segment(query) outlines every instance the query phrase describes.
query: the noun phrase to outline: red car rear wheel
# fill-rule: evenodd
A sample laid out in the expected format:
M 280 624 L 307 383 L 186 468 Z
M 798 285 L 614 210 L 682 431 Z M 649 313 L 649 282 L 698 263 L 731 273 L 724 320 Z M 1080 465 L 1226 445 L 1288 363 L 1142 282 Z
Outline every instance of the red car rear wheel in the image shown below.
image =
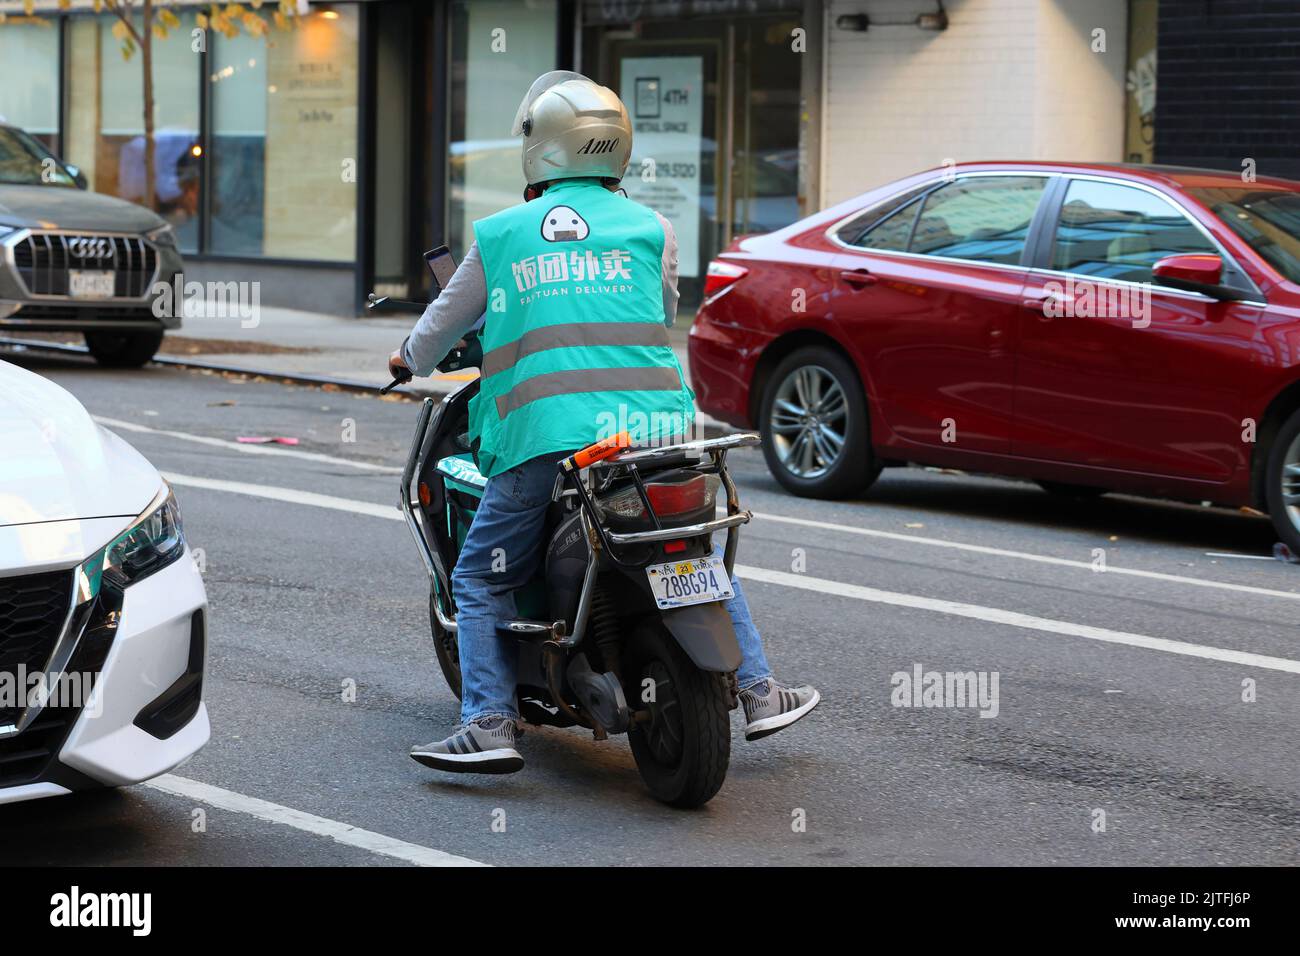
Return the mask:
M 824 346 L 811 346 L 794 351 L 777 365 L 764 390 L 759 416 L 763 450 L 770 471 L 785 488 L 801 496 L 824 498 L 844 497 L 865 490 L 879 474 L 882 466 L 872 453 L 866 404 L 862 386 L 851 363 L 842 355 Z
M 1266 477 L 1266 490 L 1268 511 L 1280 540 L 1294 553 L 1300 554 L 1300 410 L 1290 416 L 1279 431 L 1269 452 Z

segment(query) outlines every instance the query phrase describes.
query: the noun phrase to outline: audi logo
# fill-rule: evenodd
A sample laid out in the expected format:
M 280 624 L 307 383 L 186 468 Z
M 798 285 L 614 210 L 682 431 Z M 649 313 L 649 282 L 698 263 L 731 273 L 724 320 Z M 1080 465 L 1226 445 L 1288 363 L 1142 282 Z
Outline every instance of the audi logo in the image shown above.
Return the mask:
M 67 241 L 69 254 L 79 259 L 100 259 L 111 258 L 113 254 L 113 245 L 111 239 L 100 237 L 73 237 Z

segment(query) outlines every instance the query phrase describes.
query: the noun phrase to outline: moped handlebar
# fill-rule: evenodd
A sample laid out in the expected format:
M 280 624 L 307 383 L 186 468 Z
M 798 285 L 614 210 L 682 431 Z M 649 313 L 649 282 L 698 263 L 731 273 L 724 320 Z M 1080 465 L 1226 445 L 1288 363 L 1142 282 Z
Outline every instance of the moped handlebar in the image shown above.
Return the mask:
M 399 385 L 409 382 L 413 378 L 413 374 L 409 370 L 403 369 L 403 374 L 400 374 L 389 383 L 378 390 L 381 395 L 388 394 Z
M 367 311 L 381 313 L 414 314 L 418 315 L 423 313 L 427 307 L 427 303 L 408 300 L 397 299 L 387 296 L 378 296 L 373 292 L 368 295 L 366 306 Z

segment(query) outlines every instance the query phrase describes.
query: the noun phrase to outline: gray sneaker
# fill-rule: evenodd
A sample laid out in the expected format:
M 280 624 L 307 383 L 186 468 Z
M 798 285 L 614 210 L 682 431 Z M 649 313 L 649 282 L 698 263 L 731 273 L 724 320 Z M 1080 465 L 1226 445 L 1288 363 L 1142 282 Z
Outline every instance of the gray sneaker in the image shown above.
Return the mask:
M 502 717 L 491 717 L 455 727 L 450 736 L 442 740 L 411 748 L 410 756 L 423 765 L 448 772 L 498 774 L 512 773 L 522 769 L 524 761 L 515 749 L 516 727 L 514 720 Z
M 820 693 L 811 686 L 785 687 L 774 680 L 769 679 L 743 691 L 739 695 L 747 720 L 745 732 L 745 740 L 756 740 L 774 733 L 795 722 L 814 709 L 820 700 Z

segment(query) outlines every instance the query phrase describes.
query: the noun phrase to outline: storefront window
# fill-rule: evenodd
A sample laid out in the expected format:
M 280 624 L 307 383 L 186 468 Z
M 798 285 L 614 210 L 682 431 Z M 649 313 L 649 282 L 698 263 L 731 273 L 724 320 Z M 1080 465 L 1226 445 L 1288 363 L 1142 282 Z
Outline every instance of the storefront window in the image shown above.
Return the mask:
M 472 222 L 522 201 L 521 140 L 509 134 L 519 104 L 534 79 L 555 66 L 558 18 L 556 0 L 456 0 L 452 7 L 452 67 L 450 96 L 450 152 L 448 172 L 449 217 L 449 245 L 459 258 L 472 242 Z
M 347 262 L 355 257 L 358 99 L 358 15 L 352 6 L 334 9 L 314 10 L 290 32 L 272 32 L 268 39 L 213 34 L 210 81 L 212 89 L 211 218 L 207 248 L 214 253 Z
M 0 62 L 9 81 L 0 83 L 0 120 L 24 129 L 57 155 L 61 145 L 58 140 L 58 66 L 59 30 L 56 22 L 39 20 L 31 23 L 9 23 L 0 28 Z
M 146 196 L 143 79 L 140 52 L 124 60 L 109 17 L 79 17 L 69 20 L 67 160 L 81 167 L 93 190 L 143 204 Z M 198 60 L 189 40 L 194 24 L 193 14 L 180 14 L 181 28 L 153 43 L 153 86 L 155 102 L 155 210 L 173 225 L 182 250 L 197 250 L 200 179 Z

